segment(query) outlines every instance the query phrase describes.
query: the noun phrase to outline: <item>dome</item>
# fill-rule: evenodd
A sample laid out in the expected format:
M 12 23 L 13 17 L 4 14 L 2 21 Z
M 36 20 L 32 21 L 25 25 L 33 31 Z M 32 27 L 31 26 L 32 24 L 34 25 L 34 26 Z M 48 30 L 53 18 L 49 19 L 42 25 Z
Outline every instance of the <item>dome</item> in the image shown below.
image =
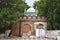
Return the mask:
M 30 8 L 26 11 L 29 12 L 35 12 L 35 9 L 34 8 Z

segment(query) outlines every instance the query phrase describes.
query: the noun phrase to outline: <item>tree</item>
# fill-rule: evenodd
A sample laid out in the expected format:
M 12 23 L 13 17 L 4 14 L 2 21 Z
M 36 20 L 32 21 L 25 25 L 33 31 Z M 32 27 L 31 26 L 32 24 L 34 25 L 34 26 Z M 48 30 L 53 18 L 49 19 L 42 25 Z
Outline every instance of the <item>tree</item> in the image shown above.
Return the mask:
M 3 29 L 1 30 L 11 27 L 11 25 L 15 23 L 20 20 L 19 17 L 22 16 L 23 16 L 24 10 L 26 8 L 28 8 L 28 5 L 24 2 L 21 0 L 0 0 L 0 27 L 1 25 L 0 29 Z
M 37 9 L 39 12 L 39 14 L 37 15 L 42 16 L 40 15 L 45 16 L 47 16 L 49 21 L 49 25 L 48 29 L 60 29 L 59 25 L 60 27 L 60 21 L 59 17 L 60 13 L 59 15 L 60 11 L 59 12 L 60 8 L 60 1 L 59 3 L 60 0 L 41 0 L 37 2 L 36 2 L 34 7 L 36 8 L 37 5 Z

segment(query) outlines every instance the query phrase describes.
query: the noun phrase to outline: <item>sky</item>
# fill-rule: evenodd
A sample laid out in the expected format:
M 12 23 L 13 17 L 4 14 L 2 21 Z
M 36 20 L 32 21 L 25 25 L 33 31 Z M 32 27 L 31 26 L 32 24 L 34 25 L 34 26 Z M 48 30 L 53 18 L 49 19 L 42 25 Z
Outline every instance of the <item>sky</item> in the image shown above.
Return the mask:
M 34 1 L 39 1 L 37 0 L 27 0 L 25 1 L 27 4 L 28 5 L 31 7 L 33 7 L 34 3 L 33 5 Z

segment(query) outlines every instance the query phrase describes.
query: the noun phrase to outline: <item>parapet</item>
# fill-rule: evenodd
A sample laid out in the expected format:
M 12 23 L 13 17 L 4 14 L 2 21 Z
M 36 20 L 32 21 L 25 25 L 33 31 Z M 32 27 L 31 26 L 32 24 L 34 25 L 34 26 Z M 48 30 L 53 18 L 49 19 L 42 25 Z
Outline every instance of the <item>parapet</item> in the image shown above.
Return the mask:
M 43 16 L 22 16 L 24 17 L 20 17 L 21 21 L 38 21 L 41 22 L 39 21 L 43 22 L 47 22 L 48 21 L 47 17 Z

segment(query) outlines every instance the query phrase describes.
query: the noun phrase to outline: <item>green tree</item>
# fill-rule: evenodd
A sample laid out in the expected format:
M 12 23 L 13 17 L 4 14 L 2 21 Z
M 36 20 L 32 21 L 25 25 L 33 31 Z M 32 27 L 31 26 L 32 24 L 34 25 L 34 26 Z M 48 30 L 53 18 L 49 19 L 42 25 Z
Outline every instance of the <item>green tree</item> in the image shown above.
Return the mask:
M 1 25 L 0 29 L 2 29 L 4 32 L 3 28 L 4 29 L 11 27 L 11 25 L 15 23 L 20 20 L 19 18 L 21 15 L 22 17 L 24 13 L 24 9 L 29 7 L 28 6 L 25 2 L 24 2 L 21 0 L 0 0 L 0 27 Z M 1 31 L 2 30 L 0 30 L 0 31 Z
M 59 3 L 60 0 L 41 0 L 37 2 L 36 2 L 34 7 L 39 11 L 39 14 L 37 15 L 42 16 L 40 15 L 45 16 L 47 16 L 49 21 L 49 25 L 48 29 L 60 29 L 59 25 L 60 27 L 60 18 L 59 17 L 60 13 L 59 9 L 60 11 L 60 1 Z M 36 7 L 37 5 L 37 9 Z

